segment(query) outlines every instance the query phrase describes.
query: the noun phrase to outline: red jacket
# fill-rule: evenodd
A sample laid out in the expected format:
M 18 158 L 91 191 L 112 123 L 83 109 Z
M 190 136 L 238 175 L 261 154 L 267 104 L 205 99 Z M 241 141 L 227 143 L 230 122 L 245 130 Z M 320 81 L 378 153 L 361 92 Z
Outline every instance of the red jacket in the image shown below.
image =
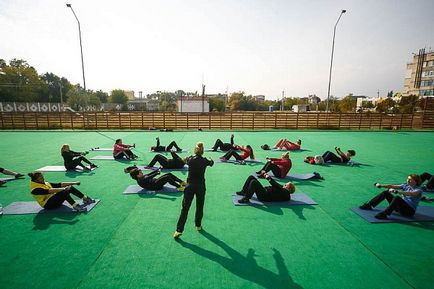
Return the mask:
M 122 144 L 116 144 L 115 142 L 113 149 L 113 156 L 116 156 L 119 152 L 127 150 L 129 147 L 128 145 Z
M 270 158 L 270 160 L 280 168 L 281 172 L 281 176 L 275 176 L 277 177 L 284 178 L 292 167 L 292 162 L 290 159 L 286 159 Z

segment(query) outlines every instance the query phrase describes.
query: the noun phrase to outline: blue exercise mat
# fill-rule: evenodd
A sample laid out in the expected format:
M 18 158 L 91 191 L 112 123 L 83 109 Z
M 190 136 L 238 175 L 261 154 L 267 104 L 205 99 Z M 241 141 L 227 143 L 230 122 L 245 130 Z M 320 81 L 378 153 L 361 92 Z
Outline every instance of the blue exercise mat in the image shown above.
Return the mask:
M 36 170 L 36 171 L 43 172 L 66 172 L 67 170 L 63 165 L 61 166 L 45 166 Z M 84 172 L 83 168 L 81 166 L 78 166 L 73 170 L 79 172 Z M 97 168 L 91 168 L 92 171 L 96 169 Z
M 12 180 L 16 180 L 16 178 L 0 178 L 0 181 L 4 181 L 7 182 Z
M 274 176 L 271 177 L 278 180 L 307 180 L 314 179 L 316 178 L 314 173 L 297 174 L 295 173 L 289 173 L 283 178 L 278 178 Z
M 370 210 L 363 210 L 357 207 L 355 208 L 351 208 L 351 210 L 361 217 L 367 221 L 371 223 L 380 223 L 403 222 L 417 222 L 434 221 L 434 207 L 426 206 L 419 206 L 416 211 L 416 214 L 412 217 L 406 217 L 394 211 L 386 220 L 376 219 L 375 215 L 385 209 L 384 207 L 377 207 Z
M 30 214 L 53 213 L 61 214 L 68 213 L 79 213 L 74 210 L 69 203 L 65 202 L 59 207 L 55 209 L 45 209 L 40 206 L 36 201 L 30 201 L 28 202 L 16 202 L 12 203 L 3 209 L 3 215 L 13 215 Z M 86 205 L 87 210 L 88 212 L 94 208 L 98 204 L 100 200 L 96 199 L 94 203 Z M 82 204 L 82 200 L 75 201 L 79 204 Z
M 283 207 L 297 205 L 318 205 L 315 201 L 305 194 L 301 193 L 297 193 L 295 194 L 291 194 L 291 200 L 289 201 L 277 202 L 262 202 L 257 199 L 256 194 L 254 194 L 250 200 L 250 203 L 240 203 L 237 201 L 244 197 L 243 196 L 237 195 L 232 195 L 232 200 L 234 205 L 237 206 L 281 206 Z
M 171 185 L 167 184 L 160 190 L 148 190 L 144 189 L 138 185 L 131 185 L 127 187 L 123 194 L 147 194 L 151 195 L 159 193 L 176 193 L 180 191 L 177 191 L 176 187 L 175 187 Z
M 166 151 L 154 151 L 150 150 L 149 152 L 154 153 L 168 153 L 172 152 L 179 153 L 186 153 L 189 151 L 187 150 L 182 149 L 181 151 L 174 150 Z
M 272 148 L 271 151 L 275 151 L 288 152 L 296 152 L 311 151 L 310 149 L 302 148 L 301 148 L 297 150 L 290 150 L 284 149 Z

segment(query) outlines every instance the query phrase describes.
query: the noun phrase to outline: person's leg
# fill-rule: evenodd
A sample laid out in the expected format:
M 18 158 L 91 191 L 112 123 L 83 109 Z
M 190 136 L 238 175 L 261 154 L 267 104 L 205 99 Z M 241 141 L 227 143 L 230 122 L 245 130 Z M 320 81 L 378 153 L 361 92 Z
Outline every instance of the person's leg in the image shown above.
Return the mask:
M 394 196 L 389 205 L 383 212 L 387 215 L 391 215 L 393 211 L 397 211 L 401 214 L 405 216 L 411 217 L 415 214 L 415 210 L 405 202 L 402 198 L 398 196 Z
M 230 139 L 230 144 L 233 145 L 234 143 L 234 136 L 232 133 Z
M 45 209 L 54 209 L 62 205 L 65 200 L 72 206 L 73 206 L 77 203 L 71 198 L 70 193 L 71 191 L 64 190 L 57 193 L 48 200 L 44 206 Z
M 341 162 L 341 158 L 337 156 L 337 155 L 330 151 L 326 151 L 323 155 L 322 157 L 323 157 L 325 163 L 330 162 L 335 163 L 339 163 Z
M 195 224 L 196 228 L 200 230 L 201 228 L 201 223 L 203 216 L 203 212 L 205 197 L 205 189 L 201 190 L 198 190 L 196 193 L 196 205 L 195 220 Z
M 170 151 L 173 147 L 175 147 L 177 151 L 181 151 L 181 148 L 177 145 L 175 141 L 173 141 L 166 147 L 166 151 Z
M 188 212 L 194 197 L 194 192 L 193 192 L 191 187 L 187 185 L 187 186 L 184 191 L 184 195 L 182 203 L 182 207 L 180 215 L 177 223 L 177 227 L 176 231 L 180 233 L 182 233 L 188 216 Z
M 282 139 L 278 140 L 278 141 L 274 146 L 274 148 L 280 148 L 284 141 L 284 139 Z
M 181 180 L 172 174 L 171 173 L 167 173 L 155 180 L 153 187 L 158 190 L 159 189 L 163 188 L 164 185 L 168 183 L 176 187 L 176 188 L 180 187 L 180 183 L 183 181 Z
M 86 196 L 84 194 L 74 187 L 72 185 L 69 191 L 69 193 L 74 195 L 81 199 L 82 199 Z
M 390 203 L 391 203 L 393 199 L 393 195 L 387 190 L 386 190 L 382 192 L 369 201 L 368 203 L 371 207 L 375 207 L 385 199 Z
M 266 192 L 265 188 L 262 185 L 256 178 L 251 180 L 248 186 L 247 191 L 245 195 L 245 198 L 249 199 L 256 193 L 258 200 L 262 200 L 265 198 Z
M 227 160 L 231 159 L 229 158 L 233 156 L 236 160 L 242 160 L 241 156 L 234 150 L 230 150 L 225 156 L 225 157 Z
M 15 178 L 23 177 L 24 176 L 23 174 L 14 172 L 10 170 L 4 168 L 0 168 L 0 172 L 7 175 L 15 176 Z
M 160 154 L 158 154 L 154 156 L 154 157 L 151 161 L 147 166 L 149 167 L 153 167 L 157 162 L 162 166 L 164 167 L 167 166 L 168 162 L 166 157 Z
M 217 139 L 213 147 L 212 148 L 213 151 L 217 151 L 217 149 L 221 149 L 221 148 L 223 144 L 223 142 L 219 139 Z
M 430 174 L 426 172 L 424 172 L 424 173 L 420 175 L 422 183 L 426 181 L 428 181 L 426 185 L 427 188 L 430 189 L 434 189 L 434 179 L 433 175 Z
M 244 183 L 243 188 L 242 186 L 241 192 L 245 195 L 247 192 L 249 185 L 252 180 L 256 180 L 256 178 L 254 176 L 250 175 L 246 180 Z

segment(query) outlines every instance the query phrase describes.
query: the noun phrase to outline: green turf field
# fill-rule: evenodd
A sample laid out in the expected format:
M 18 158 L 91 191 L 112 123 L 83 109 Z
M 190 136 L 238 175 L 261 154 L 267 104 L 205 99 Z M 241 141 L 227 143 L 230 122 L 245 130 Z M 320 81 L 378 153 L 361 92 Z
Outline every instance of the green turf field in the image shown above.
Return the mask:
M 259 147 L 265 143 L 272 145 L 279 138 L 302 139 L 302 146 L 312 151 L 290 153 L 293 164 L 292 173 L 320 172 L 326 180 L 295 182 L 298 192 L 305 192 L 320 205 L 313 206 L 279 207 L 234 207 L 230 196 L 240 189 L 247 176 L 261 165 L 238 165 L 219 163 L 208 169 L 206 175 L 207 191 L 202 234 L 194 230 L 194 205 L 191 210 L 181 242 L 171 238 L 181 209 L 182 194 L 162 194 L 153 196 L 121 195 L 124 189 L 135 182 L 122 172 L 129 163 L 113 161 L 94 161 L 101 167 L 92 173 L 45 173 L 46 180 L 53 182 L 81 180 L 80 191 L 102 200 L 89 214 L 45 215 L 0 216 L 0 287 L 5 289 L 118 288 L 205 288 L 209 289 L 234 288 L 432 288 L 434 281 L 434 223 L 370 224 L 349 210 L 380 192 L 372 183 L 403 183 L 409 173 L 434 172 L 434 132 L 277 131 L 267 132 L 234 132 L 236 144 L 252 144 L 257 159 L 265 160 L 266 156 L 280 156 L 279 152 L 262 151 Z M 211 147 L 217 137 L 229 142 L 230 132 L 151 132 L 125 131 L 117 132 L 65 131 L 35 132 L 1 131 L 1 156 L 0 166 L 25 173 L 47 165 L 63 165 L 59 150 L 62 144 L 69 143 L 74 151 L 86 150 L 92 147 L 112 147 L 114 138 L 122 138 L 125 143 L 137 143 L 138 165 L 144 165 L 155 155 L 147 151 L 159 135 L 163 146 L 173 140 L 191 152 L 196 141 L 203 141 L 206 147 Z M 358 152 L 355 159 L 367 166 L 313 166 L 302 162 L 306 155 L 322 154 L 325 150 L 332 150 L 337 144 L 344 150 L 352 148 Z M 8 182 L 6 186 L 0 187 L 0 202 L 4 207 L 15 201 L 32 201 L 29 188 L 29 179 Z M 206 157 L 217 159 L 222 153 L 205 153 Z M 110 152 L 91 152 L 88 156 L 112 154 Z M 178 177 L 185 178 L 186 172 L 174 172 Z

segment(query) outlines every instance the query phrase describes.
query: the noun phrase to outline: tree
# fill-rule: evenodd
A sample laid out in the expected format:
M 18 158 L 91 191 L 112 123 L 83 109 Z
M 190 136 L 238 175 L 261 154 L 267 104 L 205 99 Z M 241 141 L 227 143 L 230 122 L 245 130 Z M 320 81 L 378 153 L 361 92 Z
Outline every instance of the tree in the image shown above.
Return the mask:
M 250 95 L 248 96 L 244 95 L 244 92 L 234 92 L 236 93 L 232 93 L 229 99 L 228 103 L 231 110 L 256 111 L 258 107 L 256 100 Z
M 357 102 L 354 98 L 352 94 L 349 94 L 349 95 L 343 98 L 340 102 L 338 106 L 339 107 L 339 111 L 344 112 L 351 112 L 355 111 L 356 106 L 356 102 Z
M 109 96 L 109 101 L 112 103 L 122 104 L 126 104 L 128 100 L 128 98 L 124 90 L 118 89 L 116 89 L 112 91 L 110 97 Z
M 225 103 L 224 99 L 215 97 L 211 97 L 213 98 L 209 98 L 210 110 L 211 111 L 219 111 L 221 112 L 225 110 Z
M 389 98 L 393 97 L 393 91 L 394 90 L 390 91 L 387 93 L 387 97 Z
M 8 66 L 4 60 L 0 60 L 0 101 L 17 101 L 22 102 L 37 101 L 40 95 L 46 92 L 47 87 L 43 81 L 40 78 L 35 68 L 31 67 L 25 60 L 13 59 L 9 62 Z
M 89 94 L 89 105 L 93 106 L 98 110 L 101 106 L 101 101 L 97 94 L 98 93 L 93 92 Z
M 95 96 L 98 97 L 101 103 L 107 103 L 109 98 L 109 95 L 107 93 L 100 90 L 99 90 L 95 92 Z
M 66 96 L 68 92 L 72 86 L 70 82 L 64 77 L 60 78 L 60 77 L 52 73 L 46 73 L 40 77 L 43 82 L 44 82 L 47 87 L 46 95 L 41 95 L 39 101 L 57 102 L 61 102 L 62 98 L 66 101 Z M 62 97 L 61 96 L 62 93 Z
M 394 110 L 396 103 L 393 99 L 389 98 L 378 100 L 376 110 L 379 112 L 394 112 Z
M 88 94 L 80 87 L 77 85 L 75 85 L 68 91 L 67 96 L 67 102 L 68 104 L 73 110 L 78 111 L 84 110 L 85 108 L 89 106 L 90 102 L 90 98 Z
M 399 112 L 402 113 L 410 113 L 414 112 L 415 109 L 419 99 L 418 96 L 414 95 L 411 95 L 407 96 L 402 96 L 400 101 L 399 104 Z

